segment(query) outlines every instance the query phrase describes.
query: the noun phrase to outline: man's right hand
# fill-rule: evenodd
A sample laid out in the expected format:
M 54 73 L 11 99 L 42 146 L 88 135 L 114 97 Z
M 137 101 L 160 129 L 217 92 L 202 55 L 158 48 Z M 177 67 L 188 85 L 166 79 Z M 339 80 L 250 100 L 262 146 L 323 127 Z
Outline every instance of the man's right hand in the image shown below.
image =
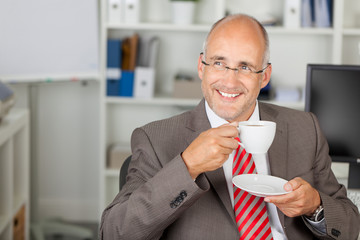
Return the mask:
M 182 154 L 182 157 L 187 167 L 192 179 L 196 179 L 197 176 L 204 172 L 216 170 L 222 166 L 234 149 L 235 150 L 238 146 L 238 141 L 234 138 L 238 137 L 237 122 L 234 122 L 229 124 L 225 124 L 217 128 L 213 128 L 201 133 L 187 148 Z

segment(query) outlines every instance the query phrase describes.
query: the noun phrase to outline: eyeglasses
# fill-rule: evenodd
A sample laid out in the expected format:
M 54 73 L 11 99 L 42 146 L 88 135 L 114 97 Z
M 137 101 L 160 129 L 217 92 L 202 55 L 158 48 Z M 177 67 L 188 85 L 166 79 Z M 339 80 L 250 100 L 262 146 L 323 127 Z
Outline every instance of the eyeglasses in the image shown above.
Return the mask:
M 244 75 L 259 74 L 264 72 L 271 64 L 272 63 L 268 63 L 267 66 L 262 69 L 257 71 L 253 69 L 247 65 L 246 64 L 242 64 L 235 68 L 230 68 L 232 67 L 227 66 L 226 62 L 219 60 L 212 61 L 208 63 L 203 60 L 201 62 L 205 65 L 210 67 L 214 70 L 218 72 L 225 72 L 228 70 L 232 70 L 236 72 L 236 73 L 240 73 Z

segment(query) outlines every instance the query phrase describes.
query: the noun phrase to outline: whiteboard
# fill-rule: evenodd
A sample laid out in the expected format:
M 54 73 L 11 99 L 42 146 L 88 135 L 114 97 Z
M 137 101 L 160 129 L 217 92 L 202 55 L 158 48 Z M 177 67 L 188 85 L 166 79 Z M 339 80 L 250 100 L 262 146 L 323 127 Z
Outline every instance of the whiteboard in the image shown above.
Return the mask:
M 62 79 L 73 78 L 84 76 L 99 76 L 99 35 L 98 6 L 97 0 L 0 0 L 0 79 L 19 81 L 37 81 L 42 78 L 58 78 Z

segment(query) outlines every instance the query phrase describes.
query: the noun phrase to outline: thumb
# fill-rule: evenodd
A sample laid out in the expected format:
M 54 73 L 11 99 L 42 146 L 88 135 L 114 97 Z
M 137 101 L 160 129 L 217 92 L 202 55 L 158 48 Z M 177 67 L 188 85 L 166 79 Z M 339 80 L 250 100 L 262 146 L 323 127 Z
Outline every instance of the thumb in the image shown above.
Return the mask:
M 284 190 L 288 192 L 291 192 L 293 189 L 291 184 L 289 183 L 291 182 L 287 182 L 284 186 Z
M 238 122 L 236 121 L 232 122 L 229 124 L 229 125 L 237 127 L 238 126 Z
M 293 191 L 300 187 L 302 183 L 301 179 L 300 178 L 296 178 L 294 179 L 293 179 L 289 181 L 284 185 L 284 189 L 287 191 Z

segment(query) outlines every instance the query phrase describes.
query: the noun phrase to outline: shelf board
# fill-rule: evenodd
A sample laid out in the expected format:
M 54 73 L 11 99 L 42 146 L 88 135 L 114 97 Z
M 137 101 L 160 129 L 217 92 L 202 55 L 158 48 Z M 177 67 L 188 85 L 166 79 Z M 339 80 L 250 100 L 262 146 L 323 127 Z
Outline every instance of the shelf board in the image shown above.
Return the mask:
M 105 27 L 110 30 L 145 30 L 150 31 L 154 30 L 163 31 L 177 31 L 198 32 L 202 32 L 206 33 L 210 30 L 211 26 L 210 24 L 203 24 L 183 25 L 179 25 L 168 23 L 149 23 L 127 24 L 122 23 L 118 24 L 110 24 L 105 25 Z M 287 28 L 280 26 L 271 26 L 266 28 L 269 34 L 294 34 L 317 35 L 330 35 L 335 31 L 331 28 Z
M 331 28 L 290 28 L 280 27 L 274 26 L 276 27 L 266 27 L 268 34 L 289 34 L 294 35 L 292 34 L 305 35 L 332 35 L 334 32 L 335 31 Z
M 191 107 L 195 106 L 199 103 L 200 99 L 184 99 L 168 97 L 157 97 L 150 99 L 133 98 L 129 97 L 106 97 L 106 102 L 110 104 L 125 104 L 146 105 L 154 105 L 175 106 L 185 106 Z
M 0 146 L 12 136 L 21 128 L 23 127 L 25 123 L 28 116 L 28 110 L 24 109 L 16 108 L 14 108 L 10 110 L 9 114 L 6 115 L 2 121 L 2 123 L 0 126 Z
M 358 28 L 347 28 L 343 30 L 343 35 L 348 36 L 360 36 L 360 29 Z
M 211 29 L 211 25 L 202 24 L 184 25 L 177 25 L 169 23 L 140 23 L 138 24 L 107 24 L 106 27 L 111 30 L 118 30 L 145 30 L 172 31 L 179 31 L 198 32 L 207 32 Z

